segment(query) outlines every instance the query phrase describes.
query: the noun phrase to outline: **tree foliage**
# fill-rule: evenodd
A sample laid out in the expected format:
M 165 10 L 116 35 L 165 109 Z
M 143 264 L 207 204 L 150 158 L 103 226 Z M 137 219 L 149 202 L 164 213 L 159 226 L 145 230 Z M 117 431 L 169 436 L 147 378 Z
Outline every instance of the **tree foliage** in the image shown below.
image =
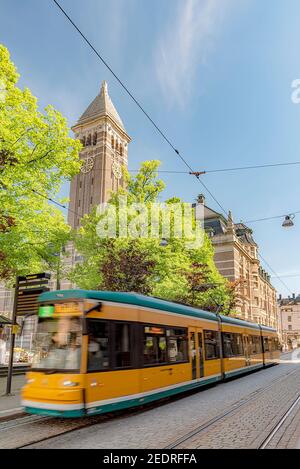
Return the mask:
M 0 278 L 9 279 L 16 274 L 24 274 L 37 271 L 44 267 L 49 244 L 58 250 L 66 243 L 70 231 L 61 212 L 49 204 L 47 198 L 55 196 L 64 181 L 72 178 L 79 170 L 81 165 L 78 155 L 81 144 L 69 137 L 69 130 L 66 121 L 60 113 L 51 106 L 40 112 L 37 101 L 28 88 L 20 89 L 17 85 L 19 76 L 6 48 L 0 44 Z
M 181 200 L 175 197 L 168 200 L 166 205 L 171 207 L 170 218 L 171 229 L 166 244 L 162 245 L 160 237 L 151 236 L 151 209 L 153 203 L 157 202 L 165 186 L 158 178 L 159 161 L 146 161 L 141 166 L 139 173 L 133 178 L 124 168 L 124 174 L 127 184 L 127 189 L 122 189 L 111 195 L 110 203 L 116 210 L 117 217 L 121 217 L 123 209 L 128 211 L 127 227 L 128 232 L 137 231 L 141 236 L 134 239 L 126 236 L 121 237 L 121 232 L 117 230 L 116 237 L 112 239 L 99 237 L 97 229 L 106 216 L 109 224 L 110 217 L 107 211 L 100 212 L 95 209 L 91 214 L 83 218 L 81 227 L 74 235 L 75 246 L 82 258 L 82 262 L 78 264 L 70 275 L 71 280 L 81 288 L 139 292 L 153 295 L 166 299 L 183 302 L 214 311 L 220 306 L 224 312 L 229 303 L 228 283 L 218 272 L 213 261 L 214 251 L 208 236 L 203 232 L 202 242 L 192 249 L 188 247 L 189 236 L 176 237 L 174 229 L 181 221 L 180 214 Z M 120 204 L 120 195 L 126 198 L 126 207 Z M 179 205 L 179 212 L 175 212 L 172 207 L 174 203 Z M 158 217 L 157 221 L 160 231 L 162 228 L 162 220 Z

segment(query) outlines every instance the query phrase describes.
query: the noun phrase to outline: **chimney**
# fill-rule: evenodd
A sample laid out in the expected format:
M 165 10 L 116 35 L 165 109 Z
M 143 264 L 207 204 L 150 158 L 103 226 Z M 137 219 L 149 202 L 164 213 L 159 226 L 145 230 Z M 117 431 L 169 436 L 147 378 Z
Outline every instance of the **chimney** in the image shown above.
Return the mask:
M 197 198 L 197 203 L 200 204 L 205 205 L 205 198 L 204 194 L 199 194 Z

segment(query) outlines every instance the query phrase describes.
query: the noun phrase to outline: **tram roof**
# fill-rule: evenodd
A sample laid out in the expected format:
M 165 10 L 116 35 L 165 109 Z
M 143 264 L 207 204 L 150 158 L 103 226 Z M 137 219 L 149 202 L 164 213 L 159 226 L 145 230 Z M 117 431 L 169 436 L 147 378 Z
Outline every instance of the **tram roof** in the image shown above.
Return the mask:
M 133 305 L 175 313 L 193 317 L 201 318 L 218 322 L 217 314 L 203 310 L 199 308 L 195 308 L 187 305 L 149 296 L 144 295 L 132 292 L 90 291 L 92 290 L 61 290 L 59 291 L 45 292 L 39 296 L 39 301 L 43 302 L 54 301 L 60 301 L 74 299 L 93 299 Z M 220 315 L 222 322 L 228 324 L 238 325 L 242 327 L 249 327 L 255 329 L 259 329 L 259 324 L 248 322 L 244 320 L 231 317 L 230 316 Z M 274 331 L 276 330 L 265 326 L 261 326 L 263 330 Z

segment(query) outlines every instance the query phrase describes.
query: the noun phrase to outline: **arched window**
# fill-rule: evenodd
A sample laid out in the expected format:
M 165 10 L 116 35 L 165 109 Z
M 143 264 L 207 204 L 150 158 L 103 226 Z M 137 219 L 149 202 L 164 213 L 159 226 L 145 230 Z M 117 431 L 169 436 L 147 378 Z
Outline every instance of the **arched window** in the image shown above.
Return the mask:
M 93 135 L 93 145 L 96 145 L 97 143 L 97 133 L 96 131 Z
M 91 145 L 91 134 L 89 134 L 87 138 L 87 140 L 86 145 Z

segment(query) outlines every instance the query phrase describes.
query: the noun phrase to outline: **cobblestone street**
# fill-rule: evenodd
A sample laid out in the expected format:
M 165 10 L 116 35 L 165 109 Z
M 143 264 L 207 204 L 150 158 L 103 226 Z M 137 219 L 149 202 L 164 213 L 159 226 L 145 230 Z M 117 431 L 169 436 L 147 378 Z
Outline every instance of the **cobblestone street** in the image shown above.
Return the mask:
M 281 364 L 220 385 L 143 410 L 129 412 L 107 417 L 102 416 L 86 419 L 58 420 L 40 417 L 27 417 L 27 421 L 20 419 L 0 424 L 0 448 L 6 448 L 26 446 L 33 448 L 101 448 L 106 449 L 131 448 L 256 448 L 260 446 L 299 394 L 300 382 L 300 365 L 294 353 L 293 362 L 290 355 L 284 355 Z M 296 405 L 267 447 L 278 448 L 298 448 L 300 439 L 300 405 Z

